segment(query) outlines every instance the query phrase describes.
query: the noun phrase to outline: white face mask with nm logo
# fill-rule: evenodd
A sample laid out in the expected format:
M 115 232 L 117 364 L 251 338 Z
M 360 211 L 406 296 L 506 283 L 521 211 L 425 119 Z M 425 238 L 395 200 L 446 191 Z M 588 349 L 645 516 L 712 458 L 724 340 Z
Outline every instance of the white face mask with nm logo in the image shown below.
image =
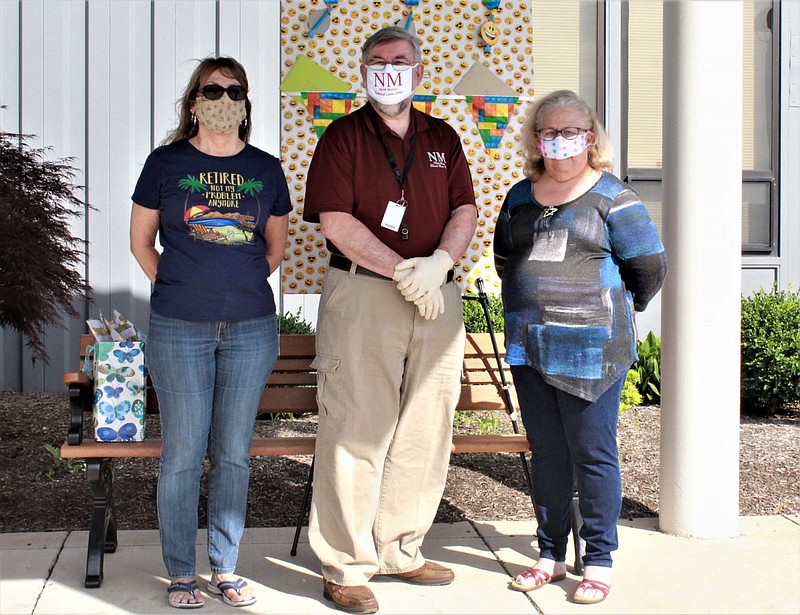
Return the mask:
M 385 105 L 392 105 L 403 101 L 413 95 L 413 81 L 414 67 L 402 67 L 406 70 L 398 70 L 390 64 L 386 64 L 381 70 L 374 70 L 368 67 L 366 69 L 366 81 L 367 93 L 375 102 Z

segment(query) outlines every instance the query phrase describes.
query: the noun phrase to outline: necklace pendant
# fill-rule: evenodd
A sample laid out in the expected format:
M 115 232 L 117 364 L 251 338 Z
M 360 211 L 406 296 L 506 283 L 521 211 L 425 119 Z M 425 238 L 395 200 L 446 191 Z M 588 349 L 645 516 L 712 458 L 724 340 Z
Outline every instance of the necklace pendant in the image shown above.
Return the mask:
M 557 209 L 556 207 L 546 207 L 543 212 L 542 216 L 543 218 L 547 218 L 551 217 L 556 213 Z

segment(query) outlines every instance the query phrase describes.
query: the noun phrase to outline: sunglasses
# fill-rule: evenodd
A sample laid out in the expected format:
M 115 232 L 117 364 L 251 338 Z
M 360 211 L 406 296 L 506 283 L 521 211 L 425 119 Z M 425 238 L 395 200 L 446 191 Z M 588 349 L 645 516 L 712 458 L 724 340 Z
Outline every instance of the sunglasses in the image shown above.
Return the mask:
M 204 98 L 212 101 L 219 100 L 222 96 L 226 91 L 228 96 L 232 101 L 241 101 L 246 99 L 247 95 L 247 89 L 241 85 L 232 85 L 225 88 L 217 84 L 209 84 L 197 89 L 197 93 L 201 94 Z

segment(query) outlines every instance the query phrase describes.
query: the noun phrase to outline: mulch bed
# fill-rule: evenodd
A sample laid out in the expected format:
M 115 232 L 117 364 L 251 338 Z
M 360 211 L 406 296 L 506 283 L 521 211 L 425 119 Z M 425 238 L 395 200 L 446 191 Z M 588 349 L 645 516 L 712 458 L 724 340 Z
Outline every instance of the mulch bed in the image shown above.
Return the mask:
M 24 395 L 2 391 L 0 403 L 0 532 L 20 532 L 88 529 L 91 501 L 83 469 L 52 456 L 44 446 L 59 447 L 64 440 L 69 420 L 68 400 L 65 393 L 32 394 Z M 788 414 L 768 419 L 742 418 L 740 430 L 740 515 L 800 514 L 800 409 L 794 408 Z M 534 518 L 519 454 L 464 454 L 452 456 L 447 485 L 435 522 L 471 520 L 525 520 Z M 624 498 L 622 516 L 628 518 L 658 515 L 660 410 L 656 405 L 630 408 L 620 416 L 619 436 Z M 308 475 L 310 456 L 252 459 L 248 527 L 278 527 L 295 525 Z M 125 459 L 117 461 L 115 487 L 119 529 L 150 529 L 158 527 L 155 504 L 157 459 Z M 297 418 L 277 421 L 258 420 L 257 435 L 276 433 L 314 433 L 314 418 Z M 157 416 L 148 418 L 147 434 L 158 435 Z M 468 431 L 479 427 L 477 423 L 459 423 L 458 429 Z M 501 413 L 501 430 L 510 430 L 509 420 Z M 201 523 L 206 509 L 201 498 Z

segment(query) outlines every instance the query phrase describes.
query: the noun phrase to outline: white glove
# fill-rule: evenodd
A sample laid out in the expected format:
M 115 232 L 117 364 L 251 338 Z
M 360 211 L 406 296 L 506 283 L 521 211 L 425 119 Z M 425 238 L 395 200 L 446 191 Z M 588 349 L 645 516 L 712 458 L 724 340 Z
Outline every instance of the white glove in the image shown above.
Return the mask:
M 419 299 L 414 302 L 421 316 L 427 320 L 435 320 L 437 316 L 444 313 L 445 306 L 442 292 L 440 288 L 438 288 L 431 294 Z
M 413 302 L 433 295 L 435 290 L 439 289 L 446 280 L 447 272 L 452 269 L 454 262 L 447 252 L 438 249 L 429 257 L 419 257 L 405 260 L 398 264 L 395 270 L 395 277 L 407 268 L 413 267 L 411 273 L 403 278 L 398 282 L 397 287 L 406 299 Z
M 412 272 L 414 268 L 416 259 L 412 258 L 401 261 L 396 267 L 392 278 L 394 281 L 399 283 L 406 279 Z

